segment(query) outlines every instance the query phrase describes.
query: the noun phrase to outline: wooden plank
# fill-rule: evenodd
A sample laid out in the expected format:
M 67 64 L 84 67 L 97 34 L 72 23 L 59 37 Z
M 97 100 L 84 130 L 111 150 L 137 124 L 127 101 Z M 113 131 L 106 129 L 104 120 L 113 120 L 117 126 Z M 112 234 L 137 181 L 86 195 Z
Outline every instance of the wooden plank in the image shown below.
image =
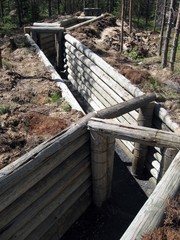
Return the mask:
M 51 23 L 45 22 L 41 23 L 35 22 L 34 21 L 33 26 L 40 27 L 60 27 L 60 23 L 56 22 L 58 23 Z
M 163 221 L 163 218 L 166 205 L 169 198 L 173 198 L 178 193 L 180 185 L 180 150 L 161 180 L 157 185 L 155 189 L 136 216 L 135 218 L 121 238 L 121 240 L 134 239 L 141 239 L 143 234 L 153 231 L 155 229 L 160 226 Z
M 52 240 L 56 237 L 59 240 L 63 235 L 76 220 L 80 217 L 90 204 L 92 202 L 91 197 L 91 189 L 86 190 L 90 184 L 90 181 L 88 181 L 86 186 L 81 186 L 68 198 L 66 204 L 65 202 L 61 205 L 43 222 L 28 236 L 26 240 L 30 240 L 34 239 L 43 240 Z M 84 191 L 85 188 L 85 193 Z
M 145 127 L 134 126 L 121 124 L 110 124 L 106 121 L 105 120 L 93 119 L 88 122 L 88 126 L 89 130 L 99 131 L 99 132 L 103 133 L 110 134 L 116 138 L 138 142 L 144 144 L 144 145 L 153 146 L 170 147 L 180 149 L 180 136 L 174 133 L 170 133 L 165 131 L 153 129 Z
M 75 152 L 61 164 L 47 175 L 46 177 L 41 180 L 33 187 L 27 191 L 19 198 L 6 208 L 0 214 L 0 229 L 1 229 L 6 226 L 18 215 L 28 207 L 35 201 L 39 198 L 58 181 L 64 177 L 68 172 L 82 161 L 87 161 L 88 156 L 90 156 L 90 154 L 89 143 L 84 145 Z
M 19 197 L 38 182 L 52 170 L 56 167 L 86 142 L 89 140 L 89 136 L 86 134 L 79 139 L 74 139 L 76 140 L 69 142 L 63 149 L 63 147 L 58 149 L 60 150 L 58 151 L 53 155 L 48 156 L 44 154 L 43 153 L 39 155 L 39 158 L 34 159 L 29 162 L 26 167 L 18 169 L 15 173 L 11 175 L 1 183 L 2 187 L 2 192 L 4 189 L 5 193 L 0 194 L 0 203 L 1 201 L 0 209 L 1 211 Z M 17 183 L 18 182 L 18 188 L 16 189 L 15 187 Z
M 80 163 L 80 164 L 74 168 L 59 181 L 47 192 L 29 207 L 18 216 L 8 228 L 4 232 L 0 234 L 0 238 L 3 240 L 12 239 L 24 239 L 42 222 L 60 205 L 81 185 L 88 180 L 91 174 L 90 167 L 90 163 L 87 161 Z
M 74 97 L 73 95 L 68 88 L 63 80 L 56 71 L 52 65 L 46 57 L 44 53 L 42 52 L 38 46 L 28 34 L 25 34 L 25 36 L 30 44 L 33 48 L 38 56 L 47 68 L 48 70 L 51 74 L 52 79 L 56 81 L 57 86 L 58 86 L 61 88 L 62 92 L 62 96 L 72 107 L 73 108 L 78 110 L 84 113 L 83 109 L 82 109 L 77 101 Z
M 106 73 L 117 82 L 125 89 L 135 97 L 140 96 L 144 93 L 138 89 L 140 88 L 133 86 L 130 81 L 122 75 L 118 73 L 115 69 L 105 62 L 102 58 L 98 56 L 73 37 L 68 34 L 65 35 L 65 40 L 67 41 L 74 46 L 87 57 L 92 61 Z

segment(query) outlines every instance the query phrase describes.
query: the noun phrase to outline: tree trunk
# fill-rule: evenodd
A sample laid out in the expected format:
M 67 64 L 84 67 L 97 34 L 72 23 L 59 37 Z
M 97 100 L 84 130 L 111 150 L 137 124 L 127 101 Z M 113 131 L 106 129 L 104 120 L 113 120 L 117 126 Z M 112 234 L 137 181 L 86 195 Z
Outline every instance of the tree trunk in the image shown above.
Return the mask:
M 0 0 L 0 17 L 3 18 L 4 16 L 4 11 L 3 0 Z
M 167 0 L 164 0 L 163 15 L 161 26 L 160 38 L 159 49 L 159 56 L 161 56 L 162 52 L 163 38 L 165 25 L 166 15 L 166 8 Z
M 150 11 L 149 7 L 150 3 L 149 5 L 150 1 L 151 0 L 147 0 L 146 9 L 146 26 L 147 28 L 149 17 L 149 9 Z
M 22 12 L 20 0 L 16 0 L 17 11 L 18 15 L 19 27 L 22 27 L 23 23 L 22 22 Z
M 131 35 L 132 29 L 132 15 L 133 9 L 132 11 L 133 7 L 133 0 L 130 0 L 129 14 L 129 32 Z
M 121 5 L 122 3 L 121 8 L 122 6 L 121 13 L 121 36 L 120 47 L 120 51 L 122 54 L 123 48 L 123 36 L 124 22 L 124 0 L 122 0 L 122 1 Z
M 58 16 L 60 13 L 60 8 L 61 0 L 58 0 L 57 3 Z
M 48 3 L 48 12 L 50 18 L 52 15 L 52 0 L 49 0 Z
M 173 9 L 174 0 L 171 0 L 170 5 L 170 7 L 168 21 L 166 35 L 165 41 L 164 52 L 162 60 L 162 66 L 164 69 L 167 65 L 167 62 L 168 50 L 170 37 L 172 25 Z
M 159 0 L 156 0 L 156 6 L 155 11 L 154 24 L 154 29 L 153 29 L 155 33 L 156 29 L 156 25 L 157 17 L 158 8 Z
M 178 40 L 180 28 L 180 4 L 179 2 L 179 7 L 177 20 L 175 30 L 173 41 L 171 56 L 170 61 L 170 68 L 172 72 L 174 69 L 174 64 L 176 56 L 177 48 L 178 44 Z

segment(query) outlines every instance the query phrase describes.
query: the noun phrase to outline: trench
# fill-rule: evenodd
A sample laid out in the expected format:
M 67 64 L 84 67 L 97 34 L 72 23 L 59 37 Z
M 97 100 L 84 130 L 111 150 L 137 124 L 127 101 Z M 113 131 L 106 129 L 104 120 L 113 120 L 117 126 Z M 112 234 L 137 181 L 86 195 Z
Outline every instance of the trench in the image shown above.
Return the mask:
M 84 213 L 70 228 L 64 235 L 61 239 L 66 240 L 72 239 L 77 240 L 116 240 L 120 239 L 123 234 L 126 230 L 150 195 L 154 189 L 154 184 L 149 181 L 149 173 L 145 171 L 145 175 L 143 179 L 137 179 L 132 176 L 131 171 L 132 162 L 121 150 L 117 145 L 114 160 L 114 165 L 112 185 L 112 190 L 110 199 L 99 208 L 92 204 L 88 208 Z M 93 111 L 92 107 L 74 87 L 70 81 L 68 80 L 66 75 L 64 72 L 58 71 L 59 74 L 66 83 L 71 92 L 78 102 L 86 114 Z
M 81 217 L 74 223 L 64 235 L 61 239 L 64 240 L 72 239 L 78 240 L 82 239 L 93 240 L 110 240 L 116 240 L 120 239 L 123 234 L 126 230 L 134 218 L 154 189 L 154 185 L 148 181 L 149 177 L 146 173 L 144 179 L 140 180 L 134 178 L 131 173 L 131 160 L 126 157 L 117 146 L 114 162 L 114 165 L 112 187 L 111 197 L 99 208 L 91 204 Z M 69 89 L 84 111 L 86 113 L 87 113 L 93 110 L 89 103 L 85 100 L 81 94 L 76 90 L 72 84 L 67 78 L 65 71 L 59 70 L 57 67 L 56 69 L 60 76 L 65 82 Z M 50 60 L 52 64 L 56 61 L 52 58 L 48 60 Z

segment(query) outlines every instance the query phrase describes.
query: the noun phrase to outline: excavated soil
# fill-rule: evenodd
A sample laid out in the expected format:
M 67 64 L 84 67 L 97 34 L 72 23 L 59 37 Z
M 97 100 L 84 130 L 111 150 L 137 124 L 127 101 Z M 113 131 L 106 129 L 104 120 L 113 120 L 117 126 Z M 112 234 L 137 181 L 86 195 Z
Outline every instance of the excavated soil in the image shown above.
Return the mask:
M 61 89 L 56 86 L 55 82 L 51 80 L 50 74 L 46 69 L 39 59 L 31 49 L 27 47 L 22 47 L 15 50 L 11 51 L 8 45 L 4 45 L 2 53 L 2 59 L 3 66 L 0 70 L 0 140 L 0 168 L 2 168 L 10 163 L 44 141 L 50 138 L 82 117 L 82 113 L 72 109 L 68 103 L 61 97 Z

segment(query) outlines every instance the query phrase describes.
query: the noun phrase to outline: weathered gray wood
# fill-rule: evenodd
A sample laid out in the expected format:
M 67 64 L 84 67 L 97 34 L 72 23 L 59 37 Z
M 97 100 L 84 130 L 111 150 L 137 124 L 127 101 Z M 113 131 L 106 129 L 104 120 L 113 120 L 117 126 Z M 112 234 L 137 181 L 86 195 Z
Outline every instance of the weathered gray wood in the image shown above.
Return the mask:
M 180 136 L 174 133 L 149 128 L 145 127 L 134 126 L 121 124 L 110 124 L 105 120 L 93 119 L 88 122 L 88 126 L 90 130 L 92 130 L 103 133 L 109 134 L 114 137 L 126 140 L 128 140 L 141 143 L 145 145 L 152 146 L 171 147 L 175 148 L 180 149 Z
M 179 128 L 180 130 L 180 126 L 176 123 L 171 120 L 170 116 L 166 110 L 162 107 L 161 106 L 161 105 L 157 103 L 158 104 L 155 104 L 154 112 L 156 116 L 162 120 L 162 122 L 164 122 L 168 127 L 169 128 L 173 131 L 176 132 L 176 131 L 180 131 Z
M 1 234 L 0 235 L 1 240 L 6 240 L 10 238 L 12 239 L 23 239 L 27 236 L 42 222 L 61 204 L 82 184 L 89 178 L 91 174 L 90 167 L 90 163 L 87 161 L 81 163 L 74 168 L 59 181 L 47 192 L 44 194 L 17 217 L 10 226 L 10 227 Z
M 34 31 L 39 33 L 43 33 L 41 32 L 46 33 L 55 33 L 59 31 L 64 31 L 64 28 L 62 27 L 53 27 L 49 26 L 45 27 L 39 26 L 32 26 L 31 28 L 30 26 L 30 31 Z
M 1 203 L 0 208 L 2 210 L 19 197 L 30 188 L 33 186 L 45 176 L 53 169 L 56 167 L 74 152 L 81 146 L 86 142 L 88 141 L 89 137 L 87 134 L 84 135 L 78 139 L 77 138 L 73 141 L 69 139 L 69 142 L 63 148 L 63 140 L 62 143 L 62 147 L 56 148 L 59 149 L 55 154 L 50 154 L 48 150 L 48 147 L 34 159 L 29 162 L 26 167 L 17 169 L 17 171 L 13 173 L 15 174 L 10 175 L 0 183 L 1 187 L 1 192 L 0 199 Z M 19 186 L 16 190 L 15 186 L 17 182 L 19 182 Z M 53 147 L 57 147 L 57 144 L 53 144 Z M 53 158 L 53 161 L 49 160 Z M 3 194 L 4 190 L 6 194 Z M 25 181 L 23 180 L 21 179 L 25 179 Z
M 155 229 L 160 226 L 163 221 L 163 218 L 166 205 L 169 198 L 173 198 L 179 192 L 180 186 L 180 151 L 179 151 L 161 180 L 157 185 L 155 189 L 149 198 L 139 212 L 124 234 L 121 238 L 121 240 L 125 240 L 129 239 L 136 240 L 134 239 L 140 240 L 142 237 L 142 235 Z
M 49 215 L 47 219 L 43 222 L 28 236 L 26 240 L 44 240 L 52 240 L 56 236 L 58 240 L 59 240 L 68 228 L 78 219 L 91 203 L 91 193 L 90 189 L 86 190 L 91 184 L 91 182 L 87 181 L 85 185 L 80 186 L 71 196 L 50 215 Z
M 145 162 L 147 157 L 148 151 L 148 147 L 145 145 L 137 143 L 135 143 L 134 154 L 134 158 L 132 164 L 132 174 L 136 177 L 141 178 L 144 172 L 145 166 Z M 145 106 L 144 106 L 139 109 L 139 116 L 137 120 L 137 122 L 139 126 L 150 127 L 152 126 L 152 120 L 154 107 L 154 103 L 152 102 L 153 103 L 149 103 Z
M 1 229 L 7 225 L 19 214 L 23 211 L 35 201 L 40 197 L 58 181 L 64 177 L 68 172 L 82 161 L 87 161 L 88 156 L 88 154 L 90 159 L 90 154 L 89 143 L 85 145 L 84 145 L 75 152 L 61 164 L 44 178 L 41 180 L 33 187 L 27 191 L 19 198 L 6 208 L 0 214 L 0 229 Z M 19 186 L 17 183 L 16 188 Z
M 91 71 L 90 70 L 90 75 L 86 73 L 86 68 L 87 68 L 83 63 L 79 63 L 78 59 L 72 59 L 68 57 L 67 56 L 68 62 L 67 64 L 69 68 L 67 70 L 69 74 L 68 78 L 72 83 L 73 79 L 79 79 L 82 83 L 82 88 L 85 84 L 87 86 L 88 84 L 88 88 L 92 93 L 92 97 L 98 90 L 100 97 L 100 103 L 101 103 L 105 102 L 104 106 L 107 107 L 124 101 L 121 97 L 106 84 L 95 74 Z M 135 119 L 137 115 L 136 111 L 129 112 L 131 113 L 126 114 L 125 113 L 123 117 L 120 117 L 124 123 L 128 122 L 129 123 L 135 123 L 136 121 Z M 94 102 L 99 102 L 99 99 Z M 106 104 L 108 100 L 109 104 Z M 82 73 L 82 69 L 84 70 Z
M 92 61 L 106 73 L 122 86 L 125 89 L 134 96 L 136 97 L 141 95 L 143 94 L 139 89 L 139 88 L 132 85 L 130 81 L 120 74 L 112 67 L 108 64 L 101 58 L 94 53 L 77 40 L 68 34 L 65 35 L 65 40 L 69 42 L 71 44 L 86 56 Z
M 103 15 L 101 16 L 92 18 L 92 19 L 86 21 L 75 25 L 71 27 L 67 28 L 68 31 L 73 30 L 82 26 L 90 24 L 94 22 L 103 18 L 104 18 L 105 15 Z
M 60 23 L 51 23 L 45 22 L 41 23 L 35 22 L 34 21 L 33 26 L 40 27 L 60 27 Z
M 85 72 L 87 72 L 91 77 L 91 72 L 92 72 L 98 77 L 99 77 L 102 82 L 100 83 L 104 85 L 105 84 L 114 90 L 115 90 L 118 95 L 124 100 L 128 100 L 132 98 L 133 96 L 129 93 L 122 87 L 118 81 L 115 81 L 111 75 L 109 75 L 98 66 L 91 60 L 91 58 L 86 57 L 83 53 L 74 47 L 74 46 L 67 42 L 65 42 L 67 56 L 67 60 L 69 56 L 70 58 L 70 62 L 73 58 L 77 66 L 77 64 L 82 67 L 83 70 L 85 66 Z M 142 92 L 141 96 L 143 94 Z M 93 78 L 94 80 L 94 75 Z
M 108 118 L 114 118 L 119 116 L 123 114 L 141 107 L 152 101 L 154 101 L 156 99 L 156 95 L 155 93 L 151 93 L 153 94 L 145 95 L 138 97 L 132 99 L 126 102 L 121 103 L 113 106 L 112 107 L 101 110 L 98 112 L 97 117 L 101 118 L 105 118 L 102 116 L 105 115 L 107 119 Z M 106 114 L 103 113 L 107 112 L 106 113 Z
M 25 34 L 26 37 L 31 46 L 33 47 L 36 53 L 41 60 L 47 68 L 51 73 L 51 75 L 52 79 L 56 81 L 57 86 L 58 86 L 61 88 L 62 92 L 62 97 L 66 99 L 66 100 L 72 107 L 73 108 L 78 110 L 84 113 L 83 109 L 82 109 L 77 101 L 66 85 L 62 79 L 56 71 L 52 65 L 46 57 L 44 53 L 42 52 L 38 46 L 28 34 Z
M 168 148 L 164 149 L 163 155 L 160 165 L 160 170 L 157 180 L 160 181 L 162 177 L 165 173 L 170 165 L 172 161 L 178 152 L 178 150 L 173 148 Z
M 114 138 L 109 137 L 105 136 L 102 134 L 94 131 L 90 131 L 91 137 L 91 164 L 92 174 L 93 196 L 93 201 L 96 206 L 100 207 L 107 199 L 110 195 L 111 189 L 111 184 L 113 167 L 114 151 L 114 145 L 115 143 Z

